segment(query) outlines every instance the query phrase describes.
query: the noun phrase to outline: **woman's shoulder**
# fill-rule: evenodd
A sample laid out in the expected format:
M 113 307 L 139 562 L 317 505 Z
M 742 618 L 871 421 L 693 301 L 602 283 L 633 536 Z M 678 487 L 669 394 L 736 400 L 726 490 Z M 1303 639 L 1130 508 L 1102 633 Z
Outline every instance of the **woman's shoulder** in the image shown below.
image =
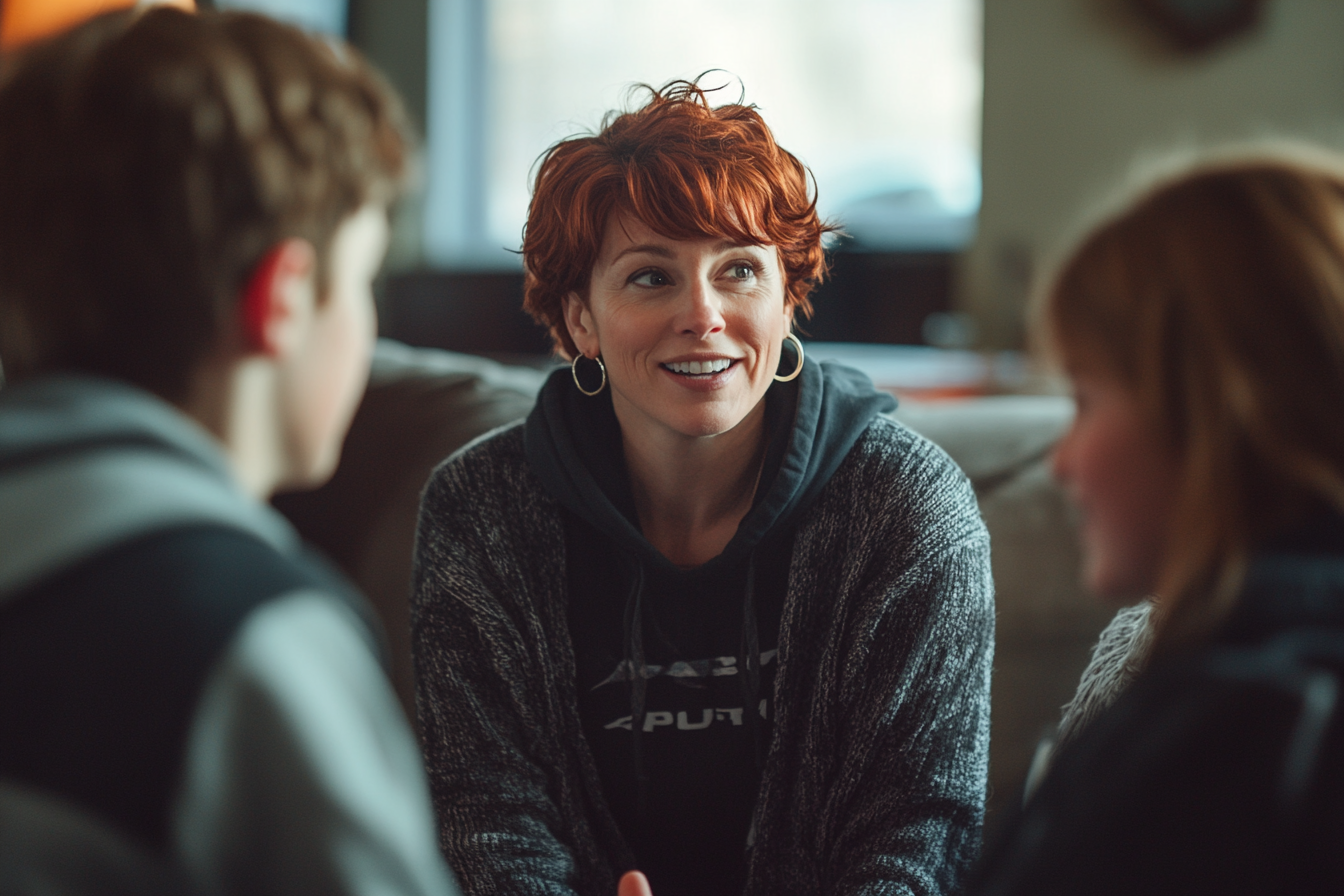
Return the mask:
M 818 562 L 878 563 L 895 576 L 949 557 L 978 569 L 988 559 L 989 539 L 974 492 L 966 476 L 941 448 L 896 420 L 883 416 L 874 419 L 851 449 L 804 518 L 799 531 L 799 547 Z M 980 592 L 968 593 L 964 597 L 980 600 Z
M 440 467 L 459 466 L 525 464 L 525 420 L 516 420 L 484 433 L 464 445 L 446 458 Z
M 522 471 L 527 467 L 524 437 L 524 421 L 519 420 L 497 428 L 481 435 L 464 445 L 440 463 L 431 474 L 430 484 L 438 482 L 450 483 L 483 475 L 498 476 Z
M 431 474 L 422 497 L 422 515 L 439 512 L 449 507 L 469 510 L 491 506 L 503 506 L 517 508 L 545 500 L 546 494 L 527 463 L 523 421 L 518 421 L 487 432 L 461 448 L 438 465 Z
M 920 434 L 890 414 L 883 413 L 874 417 L 855 444 L 855 450 L 863 457 L 878 458 L 888 462 L 898 462 L 907 457 L 930 457 L 935 464 L 959 472 L 954 462 L 933 442 Z
M 978 505 L 970 481 L 960 468 L 942 448 L 897 420 L 885 415 L 876 416 L 859 438 L 833 477 L 828 490 L 844 493 L 853 507 L 865 507 L 875 512 L 926 515 L 969 514 L 979 521 Z

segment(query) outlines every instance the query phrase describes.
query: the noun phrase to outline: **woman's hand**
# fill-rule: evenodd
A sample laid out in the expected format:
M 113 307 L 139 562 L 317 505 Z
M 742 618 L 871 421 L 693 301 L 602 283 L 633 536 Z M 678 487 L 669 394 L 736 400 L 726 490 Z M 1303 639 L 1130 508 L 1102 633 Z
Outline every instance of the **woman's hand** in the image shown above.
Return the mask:
M 640 871 L 631 871 L 623 875 L 619 883 L 617 896 L 652 896 L 652 892 L 646 877 Z

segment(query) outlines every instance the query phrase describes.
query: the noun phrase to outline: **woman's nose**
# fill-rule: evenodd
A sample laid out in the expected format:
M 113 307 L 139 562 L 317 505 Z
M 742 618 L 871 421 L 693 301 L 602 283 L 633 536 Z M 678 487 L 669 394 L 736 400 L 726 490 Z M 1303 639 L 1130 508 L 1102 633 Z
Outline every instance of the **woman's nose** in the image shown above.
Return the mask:
M 722 330 L 725 324 L 722 312 L 722 299 L 709 281 L 702 277 L 695 277 L 690 281 L 683 300 L 680 304 L 677 325 L 678 332 L 698 338 L 702 338 Z

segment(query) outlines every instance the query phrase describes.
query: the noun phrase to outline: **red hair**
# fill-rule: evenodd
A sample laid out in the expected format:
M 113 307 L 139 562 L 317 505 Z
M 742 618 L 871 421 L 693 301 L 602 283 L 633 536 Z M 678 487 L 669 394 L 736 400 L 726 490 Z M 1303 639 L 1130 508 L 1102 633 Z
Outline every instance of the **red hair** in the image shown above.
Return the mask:
M 711 107 L 705 91 L 692 81 L 673 81 L 659 90 L 643 84 L 650 95 L 647 104 L 634 111 L 607 114 L 599 134 L 562 140 L 543 153 L 537 174 L 521 251 L 526 271 L 524 309 L 549 329 L 558 353 L 571 358 L 578 353 L 563 320 L 563 300 L 572 291 L 584 296 L 611 215 L 627 213 L 668 238 L 681 240 L 719 238 L 746 245 L 775 245 L 786 277 L 785 306 L 810 316 L 809 296 L 828 270 L 822 236 L 837 229 L 819 219 L 810 172 L 796 157 L 779 146 L 755 106 L 739 104 Z

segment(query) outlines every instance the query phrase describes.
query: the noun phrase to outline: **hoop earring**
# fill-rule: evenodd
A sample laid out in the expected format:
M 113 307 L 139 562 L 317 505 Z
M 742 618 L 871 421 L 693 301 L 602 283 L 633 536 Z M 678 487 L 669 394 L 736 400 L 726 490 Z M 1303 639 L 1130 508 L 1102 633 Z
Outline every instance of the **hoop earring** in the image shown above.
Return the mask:
M 800 375 L 804 365 L 805 356 L 802 344 L 794 333 L 791 330 L 785 337 L 787 341 L 792 341 L 795 347 L 797 355 L 797 365 L 794 371 L 786 376 L 774 375 L 773 379 L 780 382 L 788 382 L 794 380 Z
M 576 386 L 580 392 L 589 397 L 595 396 L 601 393 L 607 384 L 607 377 L 604 364 L 599 356 L 592 358 L 598 365 L 602 377 L 600 385 L 594 390 L 590 391 L 585 389 L 581 383 L 577 371 L 577 363 L 582 358 L 587 358 L 581 354 L 574 358 L 571 364 L 571 373 Z

